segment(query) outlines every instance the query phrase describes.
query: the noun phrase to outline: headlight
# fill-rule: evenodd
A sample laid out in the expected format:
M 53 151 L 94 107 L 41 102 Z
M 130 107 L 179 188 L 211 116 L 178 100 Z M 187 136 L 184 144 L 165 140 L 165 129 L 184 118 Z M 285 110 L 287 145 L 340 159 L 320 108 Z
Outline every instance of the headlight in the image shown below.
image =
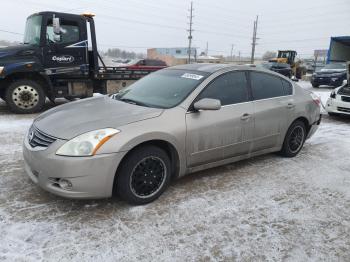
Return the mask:
M 111 128 L 107 128 L 105 129 L 97 130 L 85 133 L 74 138 L 70 140 L 60 147 L 56 152 L 57 155 L 68 156 L 90 156 L 95 155 L 98 149 L 114 135 L 120 132 L 119 130 Z
M 2 66 L 0 66 L 0 73 L 1 75 L 4 70 L 4 67 Z

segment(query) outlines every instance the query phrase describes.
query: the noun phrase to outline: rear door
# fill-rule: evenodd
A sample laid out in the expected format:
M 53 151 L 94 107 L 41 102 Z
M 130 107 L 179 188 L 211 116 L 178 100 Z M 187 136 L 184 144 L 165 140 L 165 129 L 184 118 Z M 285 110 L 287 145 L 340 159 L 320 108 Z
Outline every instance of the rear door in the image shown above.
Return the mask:
M 55 41 L 54 37 L 52 21 L 50 17 L 46 19 L 46 39 L 47 43 L 43 49 L 44 59 L 43 63 L 45 67 L 47 74 L 52 75 L 56 75 L 63 74 L 67 77 L 79 77 L 88 73 L 88 50 L 87 33 L 86 22 L 84 18 L 76 15 L 68 15 L 58 14 L 54 17 L 60 18 L 61 32 L 61 38 L 59 41 Z
M 284 86 L 285 81 L 285 85 L 289 84 L 287 81 L 277 76 L 271 74 L 260 72 L 256 72 L 252 71 L 250 74 L 250 79 L 252 94 L 254 101 L 254 114 L 255 118 L 254 135 L 254 139 L 252 145 L 252 151 L 254 152 L 266 149 L 270 149 L 279 146 L 283 141 L 286 130 L 289 126 L 293 112 L 295 107 L 294 103 L 294 99 L 292 95 L 293 90 L 292 87 Z
M 196 166 L 222 160 L 228 158 L 247 154 L 249 150 L 251 141 L 253 134 L 253 102 L 250 101 L 247 85 L 247 74 L 244 72 L 230 72 L 219 76 L 210 83 L 199 95 L 194 102 L 204 98 L 211 98 L 220 100 L 222 105 L 221 109 L 216 111 L 203 111 L 197 112 L 190 110 L 186 115 L 187 133 L 186 140 L 187 162 L 189 167 Z

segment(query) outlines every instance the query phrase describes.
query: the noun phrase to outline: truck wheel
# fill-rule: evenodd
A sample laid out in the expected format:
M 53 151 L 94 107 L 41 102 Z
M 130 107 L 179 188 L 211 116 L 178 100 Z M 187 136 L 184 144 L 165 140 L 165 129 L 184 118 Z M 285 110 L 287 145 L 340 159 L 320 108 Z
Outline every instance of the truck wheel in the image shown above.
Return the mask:
M 5 94 L 5 99 L 11 111 L 15 113 L 26 114 L 31 113 L 35 113 L 41 110 L 45 103 L 46 96 L 44 92 L 42 87 L 37 82 L 30 80 L 18 80 L 11 83 L 8 87 Z
M 312 83 L 312 85 L 314 88 L 318 88 L 320 86 L 317 84 Z

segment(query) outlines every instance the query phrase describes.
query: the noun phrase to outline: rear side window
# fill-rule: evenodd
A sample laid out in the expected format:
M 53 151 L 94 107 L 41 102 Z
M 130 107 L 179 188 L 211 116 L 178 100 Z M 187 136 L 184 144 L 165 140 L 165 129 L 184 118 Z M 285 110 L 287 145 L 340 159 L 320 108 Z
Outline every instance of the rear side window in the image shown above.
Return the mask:
M 283 79 L 281 79 L 286 95 L 292 95 L 293 93 L 293 87 L 291 83 Z
M 284 87 L 280 78 L 268 74 L 257 72 L 252 72 L 250 73 L 251 77 L 251 85 L 253 98 L 256 100 L 265 99 L 282 96 L 286 96 L 286 92 L 284 91 Z
M 227 105 L 240 103 L 249 101 L 249 97 L 248 95 L 246 74 L 243 72 L 231 72 L 222 75 L 213 80 L 204 90 L 198 97 L 197 101 L 204 98 L 209 98 L 216 99 L 220 100 L 222 105 Z

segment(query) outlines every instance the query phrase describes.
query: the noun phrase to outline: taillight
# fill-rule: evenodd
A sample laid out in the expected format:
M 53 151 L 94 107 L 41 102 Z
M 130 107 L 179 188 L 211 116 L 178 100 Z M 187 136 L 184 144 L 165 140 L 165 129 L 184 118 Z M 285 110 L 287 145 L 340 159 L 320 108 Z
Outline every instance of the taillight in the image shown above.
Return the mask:
M 310 94 L 314 102 L 319 106 L 321 105 L 321 101 L 320 97 L 315 94 L 311 92 Z

